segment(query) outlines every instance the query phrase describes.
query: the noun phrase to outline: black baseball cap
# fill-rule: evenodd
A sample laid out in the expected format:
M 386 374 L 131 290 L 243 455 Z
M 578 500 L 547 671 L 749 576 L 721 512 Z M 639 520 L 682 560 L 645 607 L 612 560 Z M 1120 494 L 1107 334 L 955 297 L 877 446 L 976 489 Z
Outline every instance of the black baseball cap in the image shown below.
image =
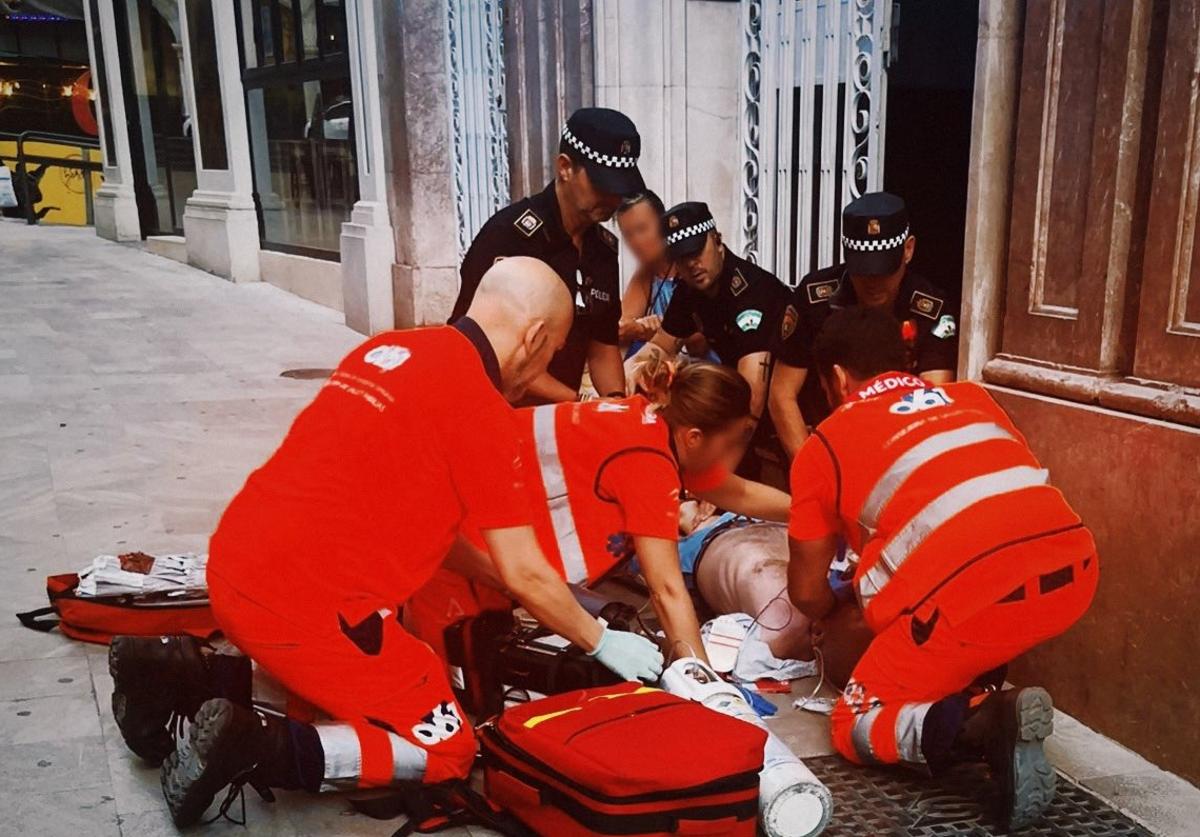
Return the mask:
M 640 154 L 640 137 L 634 124 L 626 115 L 616 110 L 605 108 L 580 108 L 572 114 L 563 129 L 560 147 L 569 146 L 581 158 L 591 180 L 598 190 L 626 197 L 645 189 L 644 181 L 637 167 L 637 161 Z
M 667 253 L 671 259 L 677 259 L 696 253 L 703 249 L 709 232 L 715 229 L 715 221 L 706 203 L 696 201 L 679 203 L 667 210 L 661 218 L 661 228 L 667 247 Z
M 846 206 L 842 214 L 842 241 L 845 265 L 851 275 L 887 275 L 895 272 L 903 262 L 904 244 L 910 234 L 909 215 L 905 202 L 898 196 L 883 191 L 863 195 Z

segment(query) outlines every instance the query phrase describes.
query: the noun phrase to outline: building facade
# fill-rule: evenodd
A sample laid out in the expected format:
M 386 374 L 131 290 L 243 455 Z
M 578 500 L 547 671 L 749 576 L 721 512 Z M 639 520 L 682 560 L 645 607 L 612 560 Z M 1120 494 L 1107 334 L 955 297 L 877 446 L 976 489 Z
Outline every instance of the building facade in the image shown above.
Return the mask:
M 1066 496 L 1095 533 L 1103 565 L 1098 596 L 1088 616 L 1067 635 L 1027 656 L 1011 677 L 1046 682 L 1064 709 L 1192 782 L 1200 780 L 1200 731 L 1189 721 L 1200 709 L 1192 660 L 1200 630 L 1192 605 L 1200 582 L 1200 289 L 1196 246 L 1200 167 L 1197 138 L 1200 121 L 1200 4 L 1193 0 L 989 0 L 981 4 L 963 293 L 964 306 L 961 375 L 983 380 L 1012 415 Z
M 577 4 L 534 0 L 84 0 L 103 146 L 104 184 L 96 196 L 96 233 L 117 240 L 145 239 L 149 249 L 237 281 L 268 281 L 345 313 L 348 324 L 362 332 L 444 320 L 457 292 L 457 265 L 478 226 L 496 209 L 545 185 L 565 117 L 576 107 L 594 104 L 624 108 L 645 128 L 644 172 L 668 201 L 702 192 L 731 230 L 738 228 L 737 148 L 740 4 L 689 0 L 599 0 Z
M 949 4 L 935 0 L 582 0 L 85 0 L 106 178 L 96 198 L 96 232 L 118 240 L 146 238 L 149 246 L 235 281 L 269 281 L 343 312 L 349 325 L 365 333 L 446 319 L 458 290 L 458 262 L 475 231 L 495 209 L 544 185 L 566 115 L 580 105 L 611 106 L 629 113 L 643 133 L 642 172 L 666 202 L 707 200 L 727 241 L 790 283 L 838 258 L 838 210 L 850 197 L 883 186 L 908 197 L 919 243 L 917 263 L 963 305 L 960 375 L 983 381 L 1012 413 L 1060 486 L 1097 535 L 1105 568 L 1097 604 L 1081 626 L 1022 661 L 1012 677 L 1049 684 L 1066 711 L 1196 782 L 1200 729 L 1190 722 L 1200 708 L 1188 661 L 1198 635 L 1190 605 L 1200 581 L 1200 284 L 1196 252 L 1200 107 L 1200 0 L 991 0 Z

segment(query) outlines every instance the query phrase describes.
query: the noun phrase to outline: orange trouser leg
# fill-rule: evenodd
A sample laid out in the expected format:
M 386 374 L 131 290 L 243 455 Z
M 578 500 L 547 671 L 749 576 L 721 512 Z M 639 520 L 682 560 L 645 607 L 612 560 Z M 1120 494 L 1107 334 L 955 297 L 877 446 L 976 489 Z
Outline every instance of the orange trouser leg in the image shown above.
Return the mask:
M 1095 561 L 1088 570 L 1081 573 L 1072 583 L 1044 595 L 1035 594 L 1022 601 L 990 604 L 958 626 L 949 625 L 932 604 L 915 615 L 902 616 L 877 635 L 858 664 L 831 716 L 833 744 L 846 759 L 860 764 L 905 762 L 924 766 L 927 758 L 922 746 L 926 716 L 938 701 L 963 691 L 982 675 L 1005 664 L 1031 648 L 1065 631 L 1087 610 L 1096 587 Z M 936 619 L 927 635 L 920 628 Z
M 297 605 L 297 612 L 283 616 L 269 611 L 215 577 L 210 577 L 210 593 L 215 615 L 229 639 L 290 691 L 331 717 L 332 721 L 314 724 L 324 752 L 323 787 L 381 787 L 400 781 L 438 782 L 468 775 L 476 750 L 475 735 L 453 696 L 441 662 L 427 645 L 414 638 L 399 623 L 395 609 L 383 608 L 351 626 L 343 624 L 334 608 Z
M 500 591 L 474 582 L 460 574 L 441 567 L 426 584 L 408 599 L 404 606 L 404 626 L 417 638 L 428 644 L 442 661 L 446 659 L 444 632 L 447 627 L 459 620 L 489 610 L 511 610 L 512 600 Z

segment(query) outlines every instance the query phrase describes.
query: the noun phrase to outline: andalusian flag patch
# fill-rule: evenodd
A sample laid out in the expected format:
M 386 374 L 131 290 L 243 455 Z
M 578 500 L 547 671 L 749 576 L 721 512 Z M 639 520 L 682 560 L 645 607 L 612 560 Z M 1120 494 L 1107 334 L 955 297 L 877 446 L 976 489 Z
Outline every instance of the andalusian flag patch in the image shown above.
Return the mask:
M 760 326 L 762 319 L 762 311 L 755 309 L 746 309 L 739 313 L 736 318 L 736 325 L 744 332 L 749 332 L 755 330 Z

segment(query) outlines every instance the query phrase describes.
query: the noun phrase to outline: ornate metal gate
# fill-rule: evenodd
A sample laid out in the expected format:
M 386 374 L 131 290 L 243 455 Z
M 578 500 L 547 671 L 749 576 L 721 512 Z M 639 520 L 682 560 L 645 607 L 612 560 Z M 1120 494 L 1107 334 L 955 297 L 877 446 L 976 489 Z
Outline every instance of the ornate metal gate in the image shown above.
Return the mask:
M 451 153 L 459 255 L 464 254 L 478 229 L 495 211 L 509 202 L 509 178 L 507 132 L 504 98 L 503 0 L 450 0 L 445 5 L 451 112 Z
M 793 285 L 810 270 L 840 260 L 840 208 L 851 199 L 882 186 L 887 61 L 893 8 L 891 0 L 743 0 L 742 145 L 742 217 L 740 246 L 743 253 Z

